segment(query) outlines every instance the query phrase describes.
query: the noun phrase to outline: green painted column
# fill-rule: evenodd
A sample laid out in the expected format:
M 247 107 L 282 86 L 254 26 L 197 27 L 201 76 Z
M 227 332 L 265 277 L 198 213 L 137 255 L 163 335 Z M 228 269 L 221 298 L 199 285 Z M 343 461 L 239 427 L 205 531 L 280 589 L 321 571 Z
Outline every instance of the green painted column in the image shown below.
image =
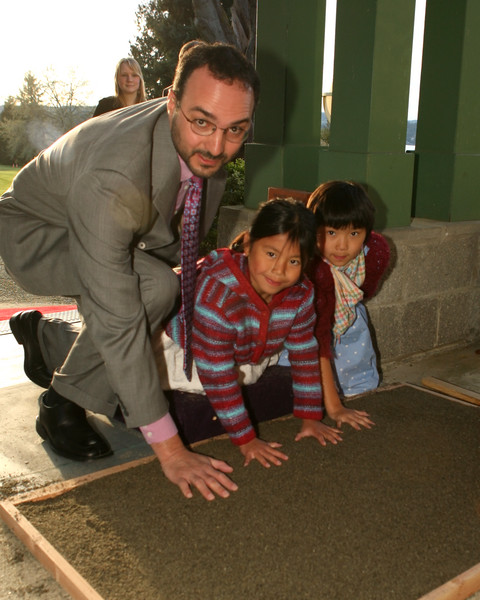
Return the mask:
M 257 68 L 261 81 L 261 96 L 255 119 L 254 142 L 246 145 L 245 153 L 246 163 L 246 179 L 245 204 L 251 208 L 255 208 L 266 199 L 268 186 L 292 187 L 286 174 L 285 148 L 298 148 L 309 155 L 309 159 L 314 169 L 320 139 L 325 13 L 326 0 L 259 0 L 257 16 Z M 307 165 L 302 165 L 303 172 Z
M 410 221 L 414 166 L 414 155 L 405 153 L 409 83 L 415 0 L 337 0 L 337 8 L 333 105 L 329 149 L 320 145 L 323 57 L 326 0 L 261 0 L 258 4 L 257 63 L 262 85 L 261 98 L 256 117 L 254 142 L 246 146 L 246 205 L 254 209 L 265 198 L 268 186 L 282 186 L 312 191 L 320 182 L 335 178 L 350 178 L 366 184 L 377 207 L 378 226 L 395 226 L 408 225 Z
M 337 13 L 330 144 L 328 152 L 319 154 L 318 163 L 318 180 L 339 178 L 352 179 L 366 184 L 377 209 L 377 226 L 402 226 L 410 224 L 414 166 L 414 155 L 405 152 L 412 44 L 415 6 L 414 0 L 337 0 Z
M 449 221 L 470 220 L 480 219 L 480 203 L 478 197 L 480 186 L 480 115 L 478 93 L 480 70 L 480 2 L 476 0 L 427 0 L 424 46 L 416 143 L 417 164 L 416 169 L 416 184 L 414 196 L 414 214 L 418 217 Z

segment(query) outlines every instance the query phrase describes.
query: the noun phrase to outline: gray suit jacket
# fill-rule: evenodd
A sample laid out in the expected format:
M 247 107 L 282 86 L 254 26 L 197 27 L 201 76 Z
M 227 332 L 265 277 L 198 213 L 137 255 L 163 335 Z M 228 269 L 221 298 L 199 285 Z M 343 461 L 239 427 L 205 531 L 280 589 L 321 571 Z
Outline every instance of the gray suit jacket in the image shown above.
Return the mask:
M 159 397 L 163 415 L 168 409 L 161 391 L 149 342 L 145 318 L 132 258 L 134 247 L 172 266 L 179 263 L 180 238 L 170 226 L 179 187 L 180 173 L 179 160 L 171 140 L 170 129 L 164 98 L 122 109 L 85 122 L 58 140 L 24 168 L 0 201 L 0 252 L 9 271 L 23 288 L 34 294 L 81 296 L 82 312 L 95 347 L 102 356 L 115 391 L 132 415 L 131 425 L 149 423 L 141 415 L 158 414 Z M 225 176 L 223 172 L 208 180 L 204 188 L 200 234 L 203 238 L 211 225 L 224 191 Z

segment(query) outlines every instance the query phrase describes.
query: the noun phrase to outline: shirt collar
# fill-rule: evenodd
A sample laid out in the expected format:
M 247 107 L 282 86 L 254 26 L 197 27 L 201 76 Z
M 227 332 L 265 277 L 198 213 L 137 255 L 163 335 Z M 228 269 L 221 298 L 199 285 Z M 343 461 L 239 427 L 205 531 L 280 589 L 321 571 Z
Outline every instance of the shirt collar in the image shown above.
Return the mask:
M 180 182 L 184 182 L 191 178 L 193 174 L 183 159 L 178 155 L 181 171 Z

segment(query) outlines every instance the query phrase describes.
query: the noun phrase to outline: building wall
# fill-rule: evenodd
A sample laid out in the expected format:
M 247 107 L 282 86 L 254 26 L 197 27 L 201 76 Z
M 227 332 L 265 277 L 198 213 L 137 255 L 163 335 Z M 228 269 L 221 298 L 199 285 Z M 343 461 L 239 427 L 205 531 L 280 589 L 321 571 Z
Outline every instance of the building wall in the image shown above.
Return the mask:
M 390 228 L 382 231 L 389 243 L 392 255 L 391 265 L 375 297 L 366 303 L 382 364 L 456 346 L 460 347 L 480 339 L 480 221 L 470 221 L 450 223 L 423 219 L 414 219 L 409 227 Z M 227 246 L 236 234 L 247 228 L 256 211 L 243 207 L 221 207 L 218 232 L 218 246 Z

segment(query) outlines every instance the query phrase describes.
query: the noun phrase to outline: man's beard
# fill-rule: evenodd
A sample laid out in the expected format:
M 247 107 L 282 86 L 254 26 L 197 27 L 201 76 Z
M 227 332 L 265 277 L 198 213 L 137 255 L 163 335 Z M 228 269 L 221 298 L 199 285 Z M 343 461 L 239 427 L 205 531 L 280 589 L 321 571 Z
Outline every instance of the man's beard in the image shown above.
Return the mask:
M 210 153 L 204 150 L 194 150 L 191 152 L 187 152 L 182 146 L 182 142 L 178 127 L 176 122 L 178 118 L 176 114 L 172 117 L 171 126 L 171 136 L 173 144 L 178 154 L 187 165 L 193 174 L 203 178 L 207 178 L 211 177 L 217 173 L 223 165 L 233 158 L 224 153 L 214 156 Z M 211 167 L 205 166 L 204 168 L 200 169 L 192 165 L 191 159 L 196 153 L 210 160 L 219 160 L 219 165 L 216 167 Z

